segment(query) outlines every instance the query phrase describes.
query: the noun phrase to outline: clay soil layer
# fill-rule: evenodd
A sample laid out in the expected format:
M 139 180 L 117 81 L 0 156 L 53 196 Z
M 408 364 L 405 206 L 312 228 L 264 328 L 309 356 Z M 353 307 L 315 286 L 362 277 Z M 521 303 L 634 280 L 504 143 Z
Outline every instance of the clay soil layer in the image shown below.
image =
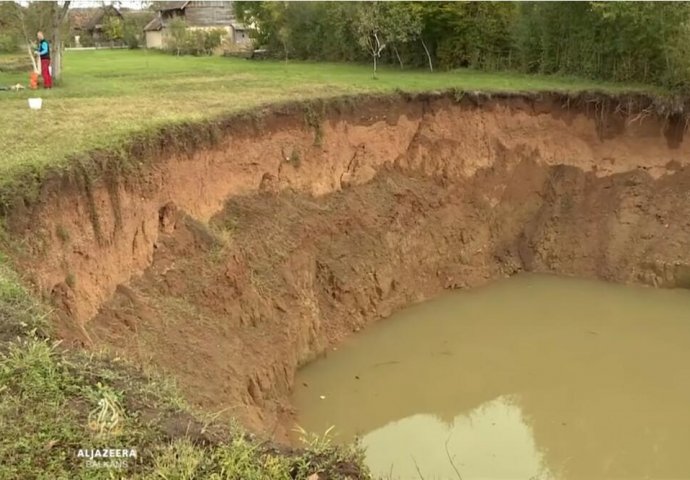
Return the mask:
M 44 187 L 40 201 L 23 209 L 32 222 L 8 221 L 23 247 L 16 259 L 29 280 L 57 306 L 59 334 L 71 343 L 93 348 L 104 347 L 173 375 L 193 404 L 239 418 L 248 428 L 286 439 L 293 411 L 287 401 L 297 367 L 330 349 L 348 335 L 406 305 L 431 298 L 446 289 L 471 287 L 522 271 L 548 272 L 665 287 L 690 286 L 690 144 L 683 139 L 684 117 L 659 113 L 647 104 L 605 97 L 573 99 L 563 95 L 485 97 L 456 95 L 366 99 L 334 106 L 279 109 L 266 113 L 259 122 L 232 122 L 212 146 L 179 153 L 162 148 L 154 161 L 133 176 L 109 174 L 90 182 L 73 175 Z

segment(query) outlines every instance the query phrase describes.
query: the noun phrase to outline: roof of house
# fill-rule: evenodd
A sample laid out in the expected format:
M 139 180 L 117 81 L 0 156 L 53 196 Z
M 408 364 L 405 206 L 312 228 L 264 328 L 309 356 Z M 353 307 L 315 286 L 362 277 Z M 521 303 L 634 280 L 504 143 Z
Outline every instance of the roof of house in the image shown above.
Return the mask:
M 144 28 L 143 30 L 146 31 L 158 31 L 162 29 L 163 28 L 163 24 L 161 18 L 157 16 L 151 20 Z
M 167 2 L 157 2 L 158 12 L 157 16 L 147 23 L 142 30 L 147 31 L 159 31 L 166 27 L 168 22 L 167 16 L 160 13 L 173 10 L 184 10 L 191 1 L 169 1 Z M 215 22 L 207 23 L 202 22 L 201 25 L 209 27 L 218 26 L 224 26 L 228 25 L 237 31 L 241 31 L 250 30 L 244 24 L 236 21 L 232 12 L 230 18 L 221 22 Z M 231 5 L 233 4 L 230 2 L 213 2 L 216 3 L 227 3 Z M 202 5 L 202 7 L 209 5 Z
M 91 8 L 76 8 L 68 10 L 68 14 L 69 24 L 72 28 L 76 30 L 80 30 L 84 29 L 91 19 L 97 9 Z
M 87 31 L 93 30 L 102 24 L 105 18 L 109 16 L 114 15 L 118 16 L 122 18 L 121 12 L 116 8 L 110 5 L 99 8 L 90 19 L 83 27 Z
M 190 1 L 168 1 L 166 2 L 160 2 L 159 6 L 159 10 L 164 11 L 169 10 L 184 9 Z

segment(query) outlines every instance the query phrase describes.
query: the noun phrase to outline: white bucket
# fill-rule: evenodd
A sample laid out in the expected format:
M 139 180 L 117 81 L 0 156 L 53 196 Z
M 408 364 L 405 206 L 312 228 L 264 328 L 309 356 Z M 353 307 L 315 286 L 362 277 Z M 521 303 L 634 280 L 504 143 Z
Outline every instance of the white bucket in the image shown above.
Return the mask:
M 34 110 L 38 110 L 41 109 L 42 105 L 42 98 L 29 98 L 28 100 L 30 109 Z

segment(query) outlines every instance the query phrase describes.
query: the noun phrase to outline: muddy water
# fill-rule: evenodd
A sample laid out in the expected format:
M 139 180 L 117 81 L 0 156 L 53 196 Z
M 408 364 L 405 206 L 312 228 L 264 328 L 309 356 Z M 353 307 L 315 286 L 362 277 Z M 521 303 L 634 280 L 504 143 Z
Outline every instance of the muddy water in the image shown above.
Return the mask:
M 371 471 L 386 478 L 415 479 L 481 479 L 690 479 L 690 292 L 651 289 L 537 275 L 523 275 L 472 291 L 460 292 L 410 308 L 371 328 L 299 372 L 293 397 L 301 425 L 309 431 L 323 432 L 332 424 L 342 441 L 360 436 Z

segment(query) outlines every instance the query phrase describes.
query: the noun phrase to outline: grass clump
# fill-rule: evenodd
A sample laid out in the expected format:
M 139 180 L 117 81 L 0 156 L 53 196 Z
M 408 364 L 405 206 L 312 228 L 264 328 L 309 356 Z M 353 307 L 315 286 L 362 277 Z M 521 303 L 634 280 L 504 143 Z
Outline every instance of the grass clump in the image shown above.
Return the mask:
M 58 238 L 63 244 L 67 243 L 70 239 L 70 235 L 68 230 L 62 225 L 58 225 L 56 228 L 56 234 Z
M 17 274 L 13 271 L 4 255 L 0 251 L 0 352 L 7 347 L 8 342 L 29 334 L 42 338 L 46 338 L 50 331 L 47 320 L 49 312 L 29 295 L 19 282 Z
M 288 161 L 293 167 L 298 168 L 301 164 L 301 158 L 297 150 L 293 149 L 290 156 Z

